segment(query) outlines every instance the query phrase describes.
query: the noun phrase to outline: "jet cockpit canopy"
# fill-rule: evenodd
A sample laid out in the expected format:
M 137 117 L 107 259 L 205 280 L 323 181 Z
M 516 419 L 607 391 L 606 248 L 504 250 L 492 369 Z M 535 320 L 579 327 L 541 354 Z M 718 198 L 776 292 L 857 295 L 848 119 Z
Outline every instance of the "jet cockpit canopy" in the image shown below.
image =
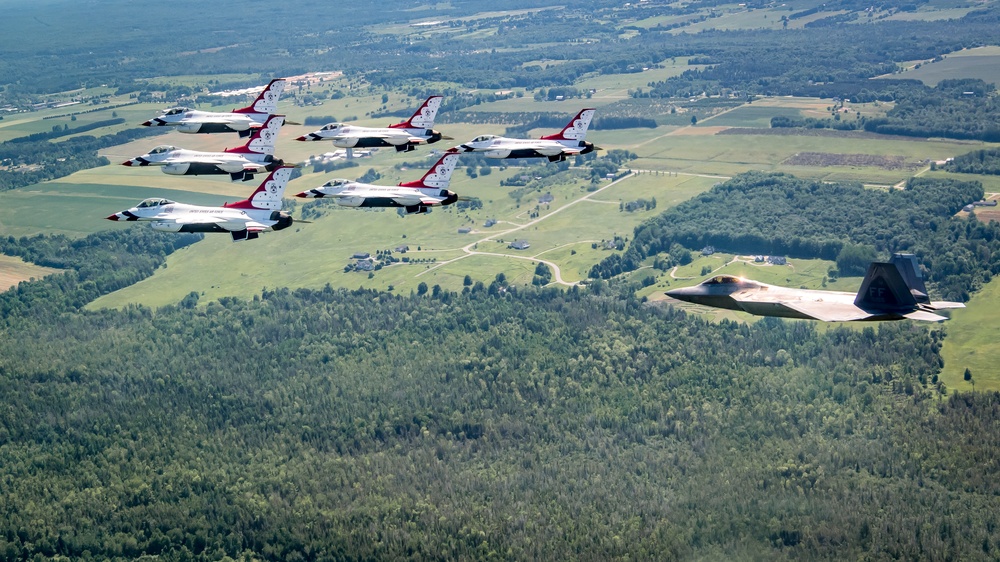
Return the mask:
M 739 284 L 746 283 L 744 279 L 730 275 L 719 275 L 700 283 L 703 285 L 710 285 L 733 284 Z
M 190 109 L 186 107 L 175 107 L 177 108 L 172 108 L 166 111 L 164 115 L 169 116 L 182 114 L 190 111 Z
M 332 179 L 324 184 L 323 187 L 336 187 L 343 186 L 351 182 L 345 179 Z
M 344 125 L 342 123 L 328 123 L 320 130 L 327 131 L 340 129 Z
M 150 155 L 158 154 L 162 154 L 170 152 L 177 150 L 176 147 L 168 145 L 162 145 L 156 147 L 149 152 Z
M 161 206 L 174 203 L 173 201 L 167 199 L 161 198 L 149 198 L 142 201 L 137 207 L 140 208 L 149 208 Z
M 472 142 L 475 143 L 490 141 L 499 138 L 495 135 L 482 135 L 473 139 Z

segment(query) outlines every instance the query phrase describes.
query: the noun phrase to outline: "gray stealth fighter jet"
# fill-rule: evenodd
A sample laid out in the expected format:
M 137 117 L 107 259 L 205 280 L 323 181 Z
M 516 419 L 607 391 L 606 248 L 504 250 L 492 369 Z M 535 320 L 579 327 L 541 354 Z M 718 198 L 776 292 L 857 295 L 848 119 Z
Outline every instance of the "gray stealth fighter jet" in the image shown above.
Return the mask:
M 729 275 L 716 276 L 696 286 L 666 291 L 667 296 L 680 300 L 714 307 L 747 312 L 755 315 L 818 320 L 829 322 L 898 320 L 905 319 L 939 322 L 948 319 L 934 311 L 966 307 L 962 302 L 930 301 L 915 257 L 911 254 L 894 254 L 890 262 L 874 262 L 870 264 L 860 289 L 856 295 L 848 292 L 797 289 L 770 285 Z

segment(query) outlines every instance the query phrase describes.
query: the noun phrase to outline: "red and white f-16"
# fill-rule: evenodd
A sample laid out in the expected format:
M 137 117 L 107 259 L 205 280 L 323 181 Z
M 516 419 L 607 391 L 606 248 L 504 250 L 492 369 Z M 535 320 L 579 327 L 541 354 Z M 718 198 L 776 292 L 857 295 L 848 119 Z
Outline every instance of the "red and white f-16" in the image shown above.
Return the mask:
M 407 152 L 415 150 L 415 145 L 425 143 L 433 143 L 443 139 L 451 139 L 432 129 L 435 118 L 442 101 L 442 96 L 430 96 L 408 120 L 383 128 L 373 128 L 340 123 L 331 123 L 316 131 L 299 137 L 295 140 L 304 141 L 312 141 L 331 140 L 334 146 L 341 148 L 365 148 L 394 146 L 397 152 Z
M 181 133 L 220 133 L 237 132 L 242 137 L 250 136 L 255 129 L 260 128 L 269 117 L 277 112 L 278 100 L 285 87 L 285 78 L 279 78 L 271 81 L 249 106 L 229 112 L 208 112 L 181 107 L 171 108 L 156 118 L 143 122 L 144 126 L 171 126 Z
M 317 188 L 298 193 L 296 197 L 311 198 L 331 198 L 340 206 L 365 208 L 372 207 L 399 207 L 405 210 L 405 214 L 426 213 L 431 206 L 449 205 L 459 200 L 458 195 L 447 189 L 459 157 L 458 153 L 447 153 L 436 162 L 420 180 L 400 183 L 396 186 L 380 186 L 342 179 L 334 179 Z
M 245 145 L 220 152 L 204 152 L 188 150 L 167 145 L 159 146 L 147 153 L 124 162 L 124 166 L 160 166 L 165 174 L 180 175 L 229 174 L 232 181 L 251 181 L 255 173 L 269 172 L 284 164 L 281 160 L 274 158 L 275 143 L 285 116 L 275 115 L 268 118 L 260 129 L 257 129 Z
M 227 203 L 220 207 L 209 207 L 184 204 L 160 198 L 150 198 L 129 209 L 111 215 L 105 218 L 115 221 L 149 221 L 154 230 L 170 232 L 227 232 L 231 234 L 233 241 L 255 240 L 261 232 L 288 228 L 293 222 L 292 217 L 281 211 L 284 191 L 291 174 L 293 167 L 279 167 L 245 200 L 233 203 Z
M 451 148 L 448 152 L 471 152 L 480 153 L 489 158 L 505 159 L 546 157 L 552 162 L 564 161 L 569 156 L 589 153 L 600 149 L 585 140 L 588 128 L 594 115 L 595 109 L 590 108 L 581 110 L 558 134 L 544 136 L 539 139 L 514 139 L 492 135 L 482 135 L 467 143 Z

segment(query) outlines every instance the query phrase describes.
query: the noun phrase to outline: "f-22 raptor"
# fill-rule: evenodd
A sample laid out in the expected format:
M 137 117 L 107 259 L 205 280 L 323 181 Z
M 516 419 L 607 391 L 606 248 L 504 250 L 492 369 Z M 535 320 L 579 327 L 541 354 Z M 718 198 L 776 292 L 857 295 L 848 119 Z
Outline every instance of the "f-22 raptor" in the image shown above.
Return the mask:
M 905 319 L 938 322 L 948 319 L 935 311 L 966 307 L 962 302 L 930 301 L 915 257 L 911 254 L 894 254 L 889 262 L 872 262 L 857 294 L 835 291 L 810 290 L 779 287 L 728 275 L 716 276 L 696 286 L 667 291 L 666 295 L 679 300 L 714 307 L 746 312 L 755 315 L 817 320 L 829 322 L 898 320 Z

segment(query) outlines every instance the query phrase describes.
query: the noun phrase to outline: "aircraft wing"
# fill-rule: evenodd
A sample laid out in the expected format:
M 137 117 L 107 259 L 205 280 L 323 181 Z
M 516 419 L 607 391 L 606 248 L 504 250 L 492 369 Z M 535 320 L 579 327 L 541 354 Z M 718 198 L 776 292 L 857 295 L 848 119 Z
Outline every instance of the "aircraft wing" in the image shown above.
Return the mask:
M 193 225 L 197 224 L 204 225 L 215 225 L 227 231 L 241 231 L 246 230 L 254 232 L 260 232 L 266 230 L 267 226 L 263 224 L 249 219 L 243 220 L 231 217 L 222 217 L 211 215 L 192 215 L 182 217 L 175 219 L 175 223 L 183 225 Z
M 864 320 L 873 316 L 873 315 L 850 303 L 806 301 L 789 301 L 781 303 L 785 306 L 802 314 L 821 321 L 830 322 L 840 322 Z
M 931 309 L 938 310 L 949 309 L 966 308 L 964 303 L 944 301 L 933 301 L 929 303 Z
M 841 322 L 863 320 L 875 316 L 856 306 L 849 300 L 843 299 L 852 299 L 854 295 L 846 294 L 840 295 L 830 291 L 820 295 L 812 291 L 786 290 L 775 291 L 771 290 L 747 293 L 736 299 L 740 306 L 745 308 L 748 312 L 764 314 L 759 310 L 774 307 L 784 307 L 810 318 L 827 322 Z
M 910 319 L 917 320 L 935 322 L 942 322 L 948 319 L 944 316 L 921 310 L 917 310 L 903 315 Z
M 537 146 L 532 149 L 544 156 L 556 156 L 562 153 L 566 152 L 566 148 L 559 146 Z

